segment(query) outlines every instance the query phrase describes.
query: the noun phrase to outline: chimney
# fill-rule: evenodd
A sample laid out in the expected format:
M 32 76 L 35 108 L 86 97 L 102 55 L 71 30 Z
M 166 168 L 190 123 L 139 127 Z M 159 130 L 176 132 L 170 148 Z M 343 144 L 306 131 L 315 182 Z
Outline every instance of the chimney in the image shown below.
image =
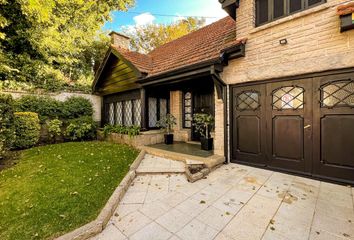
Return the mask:
M 109 34 L 111 37 L 111 43 L 114 45 L 123 49 L 129 50 L 130 42 L 130 38 L 120 33 L 118 33 L 114 31 L 113 31 Z

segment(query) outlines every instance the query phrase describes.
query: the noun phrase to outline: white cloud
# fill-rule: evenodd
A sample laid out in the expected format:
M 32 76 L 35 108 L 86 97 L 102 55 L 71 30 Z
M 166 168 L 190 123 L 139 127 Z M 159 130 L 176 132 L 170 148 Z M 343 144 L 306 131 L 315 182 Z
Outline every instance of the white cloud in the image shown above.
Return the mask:
M 173 18 L 173 22 L 177 22 L 185 19 L 187 18 L 178 13 L 174 14 L 177 16 Z
M 135 22 L 136 25 L 139 26 L 150 24 L 152 24 L 156 18 L 151 13 L 147 12 L 136 16 L 133 18 Z
M 209 24 L 213 22 L 217 21 L 222 18 L 227 16 L 228 14 L 223 10 L 221 5 L 218 0 L 200 0 L 193 3 L 198 6 L 193 6 L 188 13 L 188 15 L 197 16 L 214 17 L 216 18 L 206 18 L 206 24 Z

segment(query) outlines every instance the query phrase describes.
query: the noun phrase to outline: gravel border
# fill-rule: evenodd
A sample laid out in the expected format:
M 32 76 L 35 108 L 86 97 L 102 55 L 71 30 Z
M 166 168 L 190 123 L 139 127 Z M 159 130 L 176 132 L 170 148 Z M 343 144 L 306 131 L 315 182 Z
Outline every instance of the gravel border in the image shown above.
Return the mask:
M 56 240 L 84 240 L 93 237 L 102 232 L 105 228 L 108 222 L 113 215 L 119 203 L 124 196 L 129 187 L 136 176 L 136 170 L 145 156 L 146 152 L 145 150 L 142 150 L 132 164 L 129 171 L 116 189 L 111 196 L 103 209 L 95 220 L 79 228 L 60 237 L 56 238 Z

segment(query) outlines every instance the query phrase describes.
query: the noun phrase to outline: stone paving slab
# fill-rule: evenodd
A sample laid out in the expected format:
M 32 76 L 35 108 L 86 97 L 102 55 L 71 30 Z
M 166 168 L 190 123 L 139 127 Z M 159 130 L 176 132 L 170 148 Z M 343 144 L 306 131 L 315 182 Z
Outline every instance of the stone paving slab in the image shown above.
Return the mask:
M 180 161 L 176 161 L 148 154 L 146 154 L 143 160 L 139 166 L 136 170 L 137 174 L 150 174 L 159 173 L 163 174 L 174 173 L 184 173 L 185 171 L 185 165 L 184 163 Z
M 189 240 L 198 239 L 238 240 L 242 239 L 299 240 L 307 239 L 312 240 L 327 239 L 354 240 L 354 192 L 353 188 L 275 172 L 234 164 L 229 164 L 218 168 L 205 179 L 190 184 L 182 174 L 141 175 L 136 178 L 130 187 L 107 227 L 101 234 L 92 240 L 127 239 L 158 240 L 156 239 Z M 141 166 L 146 167 L 153 163 L 143 162 Z

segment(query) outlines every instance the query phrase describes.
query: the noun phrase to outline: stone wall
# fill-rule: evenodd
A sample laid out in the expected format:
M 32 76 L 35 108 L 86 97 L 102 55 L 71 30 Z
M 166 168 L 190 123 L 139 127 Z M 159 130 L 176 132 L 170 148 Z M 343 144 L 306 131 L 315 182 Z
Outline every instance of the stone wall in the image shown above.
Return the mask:
M 41 93 L 39 94 L 15 91 L 0 91 L 3 93 L 12 95 L 13 98 L 20 98 L 23 96 L 29 95 L 42 96 L 50 97 L 55 99 L 59 101 L 64 101 L 68 98 L 73 97 L 82 97 L 88 99 L 92 103 L 94 111 L 93 117 L 94 121 L 99 122 L 101 122 L 101 114 L 102 98 L 99 96 L 90 94 L 76 93 L 69 92 L 51 93 Z
M 336 13 L 336 7 L 349 1 L 337 0 L 329 0 L 325 3 L 298 13 L 280 19 L 256 28 L 255 25 L 255 0 L 240 0 L 240 6 L 237 10 L 236 29 L 237 38 L 247 38 L 246 51 L 246 57 L 230 61 L 230 64 L 224 70 L 222 77 L 229 84 L 233 84 L 243 82 L 269 79 L 318 72 L 328 70 L 354 67 L 354 30 L 340 33 L 340 20 Z M 289 42 L 285 45 L 280 45 L 279 40 L 285 38 Z

